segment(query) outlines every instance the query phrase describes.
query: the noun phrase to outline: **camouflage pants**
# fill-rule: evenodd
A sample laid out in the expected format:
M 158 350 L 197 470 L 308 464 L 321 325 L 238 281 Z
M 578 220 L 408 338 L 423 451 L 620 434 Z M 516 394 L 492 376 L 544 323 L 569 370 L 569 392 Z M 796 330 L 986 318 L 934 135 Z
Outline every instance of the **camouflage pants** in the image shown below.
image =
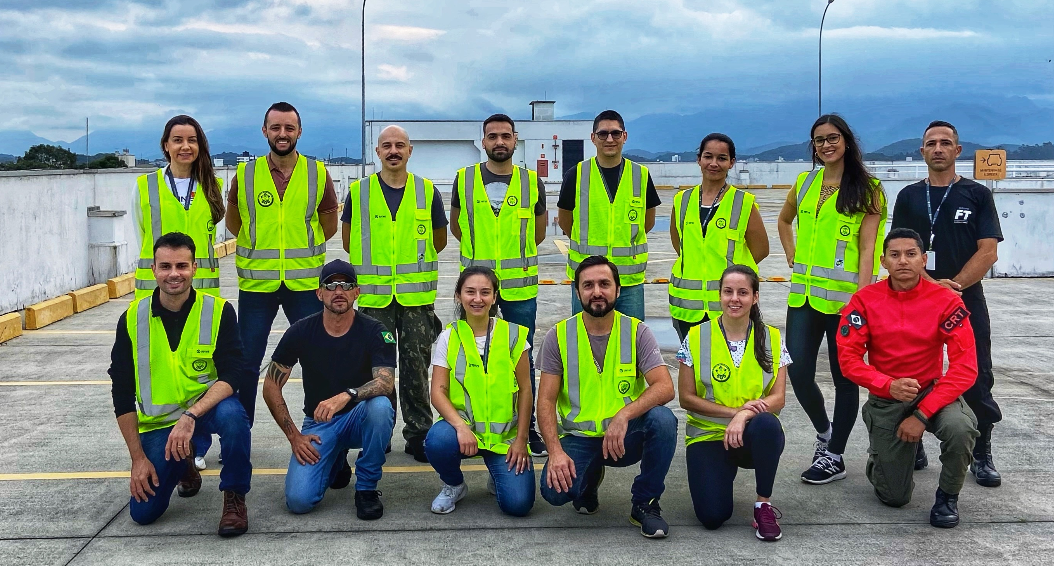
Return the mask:
M 399 384 L 397 392 L 393 392 L 392 406 L 401 408 L 404 423 L 403 436 L 406 441 L 417 440 L 423 441 L 433 421 L 430 401 L 429 374 L 431 347 L 441 330 L 441 324 L 435 314 L 433 305 L 406 307 L 393 300 L 391 304 L 383 308 L 361 307 L 360 312 L 379 320 L 396 336 L 398 349 L 398 374 Z

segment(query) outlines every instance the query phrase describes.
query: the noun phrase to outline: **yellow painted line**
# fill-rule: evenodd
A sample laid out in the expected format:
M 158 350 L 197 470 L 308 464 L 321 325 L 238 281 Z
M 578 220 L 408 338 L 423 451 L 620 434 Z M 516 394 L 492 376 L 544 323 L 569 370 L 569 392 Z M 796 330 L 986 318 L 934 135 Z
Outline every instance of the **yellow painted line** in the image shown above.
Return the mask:
M 131 471 L 80 471 L 82 472 L 18 473 L 0 474 L 0 481 L 51 481 L 97 479 L 128 479 Z M 383 468 L 383 473 L 435 473 L 431 466 L 387 466 Z M 286 468 L 254 468 L 251 473 L 255 476 L 280 476 L 288 473 Z M 461 466 L 462 471 L 485 471 L 489 468 L 482 464 L 471 464 Z M 201 472 L 202 476 L 218 477 L 221 471 L 214 469 L 208 469 Z

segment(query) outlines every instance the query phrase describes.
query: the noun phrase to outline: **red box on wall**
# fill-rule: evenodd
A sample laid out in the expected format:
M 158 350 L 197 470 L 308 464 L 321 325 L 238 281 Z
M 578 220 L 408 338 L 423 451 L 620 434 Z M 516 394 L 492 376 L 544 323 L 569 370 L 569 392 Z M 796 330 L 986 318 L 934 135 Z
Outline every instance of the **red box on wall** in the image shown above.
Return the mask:
M 549 161 L 544 159 L 538 159 L 537 162 L 537 167 L 536 169 L 538 177 L 542 178 L 546 178 L 549 176 L 548 169 Z

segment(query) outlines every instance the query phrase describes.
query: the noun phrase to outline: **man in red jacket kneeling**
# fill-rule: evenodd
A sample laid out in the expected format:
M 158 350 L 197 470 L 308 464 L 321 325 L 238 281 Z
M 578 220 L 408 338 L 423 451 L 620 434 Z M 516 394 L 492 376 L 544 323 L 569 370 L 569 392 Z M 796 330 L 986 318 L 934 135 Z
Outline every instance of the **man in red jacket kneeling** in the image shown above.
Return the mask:
M 860 289 L 842 311 L 842 320 L 837 339 L 840 365 L 845 376 L 871 392 L 861 414 L 871 440 L 866 474 L 881 502 L 899 508 L 911 500 L 916 447 L 927 429 L 940 439 L 942 468 L 929 522 L 935 527 L 952 528 L 959 524 L 957 502 L 971 459 L 971 452 L 978 434 L 976 417 L 960 396 L 975 382 L 978 370 L 974 338 L 965 306 L 956 293 L 922 278 L 927 259 L 919 235 L 911 229 L 893 229 L 885 239 L 881 264 L 890 272 L 888 280 Z M 943 375 L 943 350 L 947 347 L 949 367 Z

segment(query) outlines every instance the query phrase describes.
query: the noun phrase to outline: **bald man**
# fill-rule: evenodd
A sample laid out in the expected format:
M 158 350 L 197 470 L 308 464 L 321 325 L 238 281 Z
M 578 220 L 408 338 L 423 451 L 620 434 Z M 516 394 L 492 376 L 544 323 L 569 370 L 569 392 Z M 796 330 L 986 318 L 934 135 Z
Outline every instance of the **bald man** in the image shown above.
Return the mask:
M 399 384 L 397 396 L 403 413 L 405 451 L 421 462 L 428 462 L 424 450 L 424 440 L 432 422 L 428 381 L 428 370 L 431 344 L 439 334 L 441 325 L 434 312 L 438 275 L 438 252 L 446 248 L 448 223 L 441 195 L 430 180 L 408 172 L 407 165 L 413 149 L 406 131 L 398 126 L 388 126 L 380 133 L 375 150 L 381 164 L 381 171 L 350 186 L 342 218 L 343 245 L 359 277 L 360 293 L 358 301 L 360 312 L 381 321 L 389 330 L 386 340 L 397 343 Z

